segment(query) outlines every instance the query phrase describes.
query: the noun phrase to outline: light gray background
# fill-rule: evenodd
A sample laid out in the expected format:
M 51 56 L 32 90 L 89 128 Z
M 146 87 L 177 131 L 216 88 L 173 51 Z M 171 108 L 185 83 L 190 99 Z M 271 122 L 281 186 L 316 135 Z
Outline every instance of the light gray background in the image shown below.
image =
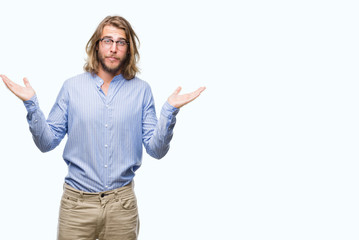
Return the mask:
M 227 0 L 217 1 L 110 1 L 9 1 L 0 3 L 0 72 L 20 84 L 26 75 L 37 92 L 42 110 L 48 114 L 64 80 L 82 72 L 85 55 L 84 47 L 100 21 L 107 15 L 116 14 L 122 15 L 130 21 L 141 41 L 141 78 L 149 82 L 152 87 L 158 112 L 169 95 L 180 85 L 186 93 L 204 85 L 208 88 L 197 100 L 180 110 L 170 152 L 163 160 L 157 161 L 146 155 L 135 179 L 141 222 L 140 240 L 227 239 L 255 240 L 272 239 L 278 240 L 299 239 L 359 239 L 358 153 L 359 139 L 358 89 L 359 39 L 358 28 L 359 18 L 357 1 L 278 1 L 231 1 Z M 67 169 L 61 157 L 65 141 L 54 151 L 43 154 L 34 145 L 25 119 L 26 113 L 24 106 L 1 83 L 0 90 L 1 105 L 0 134 L 1 164 L 0 173 L 1 195 L 0 199 L 1 225 L 1 239 L 55 239 L 59 204 L 62 192 L 62 185 Z

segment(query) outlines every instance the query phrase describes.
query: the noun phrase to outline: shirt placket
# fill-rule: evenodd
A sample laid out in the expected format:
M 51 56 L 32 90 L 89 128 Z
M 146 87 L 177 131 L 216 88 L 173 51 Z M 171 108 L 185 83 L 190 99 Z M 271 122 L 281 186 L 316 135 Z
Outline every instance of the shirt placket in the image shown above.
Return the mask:
M 104 180 L 105 190 L 106 190 L 110 187 L 109 174 L 109 161 L 111 149 L 110 134 L 110 130 L 111 120 L 110 122 L 111 114 L 111 109 L 110 104 L 106 101 L 105 105 L 106 111 L 106 113 L 104 125 L 105 137 L 104 138 L 104 153 L 105 151 L 104 158 L 103 166 L 104 170 Z

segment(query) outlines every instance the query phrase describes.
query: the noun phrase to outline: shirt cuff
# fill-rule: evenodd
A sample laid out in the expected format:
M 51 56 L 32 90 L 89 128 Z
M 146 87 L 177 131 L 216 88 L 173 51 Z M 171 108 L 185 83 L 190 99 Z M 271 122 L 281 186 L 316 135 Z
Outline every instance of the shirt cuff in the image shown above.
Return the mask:
M 24 104 L 26 108 L 29 113 L 33 112 L 37 110 L 39 106 L 38 100 L 36 94 L 32 97 L 32 98 L 26 101 L 23 101 Z
M 172 106 L 172 105 L 167 102 L 169 101 L 166 101 L 162 108 L 161 113 L 163 115 L 168 118 L 172 118 L 172 116 L 176 116 L 178 113 L 180 109 Z

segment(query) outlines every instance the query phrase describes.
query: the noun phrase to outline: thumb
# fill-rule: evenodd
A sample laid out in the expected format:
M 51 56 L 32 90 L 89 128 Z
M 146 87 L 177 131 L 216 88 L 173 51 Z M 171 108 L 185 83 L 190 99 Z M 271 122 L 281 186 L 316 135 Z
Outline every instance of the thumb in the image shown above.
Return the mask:
M 31 86 L 28 79 L 26 77 L 24 78 L 23 79 L 24 84 L 27 88 L 31 88 Z
M 177 88 L 173 93 L 172 95 L 178 95 L 181 90 L 181 87 L 177 87 Z

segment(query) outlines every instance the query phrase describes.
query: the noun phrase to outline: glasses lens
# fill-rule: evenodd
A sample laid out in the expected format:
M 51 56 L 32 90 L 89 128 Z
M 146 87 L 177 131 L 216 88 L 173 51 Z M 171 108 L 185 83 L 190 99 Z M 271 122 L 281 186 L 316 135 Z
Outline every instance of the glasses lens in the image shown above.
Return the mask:
M 126 45 L 126 41 L 125 40 L 121 40 L 117 42 L 117 45 L 120 46 L 125 46 Z
M 105 38 L 101 40 L 104 46 L 104 47 L 108 48 L 106 47 L 110 47 L 112 46 L 114 42 L 113 40 L 108 38 Z M 123 39 L 123 40 L 116 41 L 116 45 L 119 49 L 120 48 L 124 47 L 127 43 L 127 41 Z
M 112 45 L 113 44 L 113 40 L 111 39 L 104 38 L 106 39 L 102 39 L 102 43 L 107 47 Z

